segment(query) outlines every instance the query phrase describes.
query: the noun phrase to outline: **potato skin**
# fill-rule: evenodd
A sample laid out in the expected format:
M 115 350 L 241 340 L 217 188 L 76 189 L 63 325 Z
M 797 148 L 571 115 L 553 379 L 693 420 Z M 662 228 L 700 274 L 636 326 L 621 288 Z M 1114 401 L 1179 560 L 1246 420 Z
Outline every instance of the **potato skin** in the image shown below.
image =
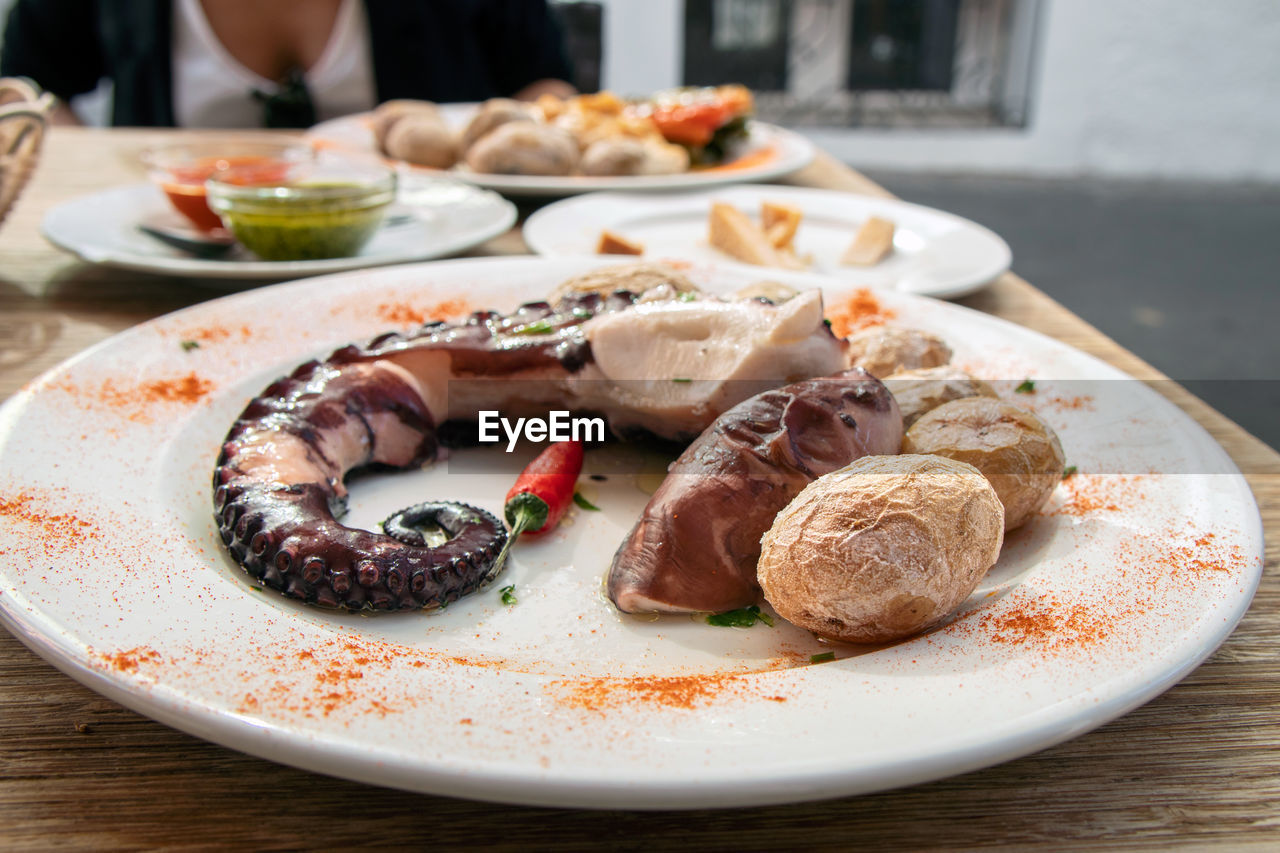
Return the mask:
M 886 326 L 867 329 L 849 337 L 848 366 L 863 368 L 877 378 L 883 378 L 907 370 L 943 366 L 951 360 L 952 350 L 942 339 L 931 333 L 920 330 Z
M 580 170 L 584 175 L 597 176 L 646 175 L 675 174 L 687 171 L 689 166 L 689 158 L 686 150 L 678 146 L 624 137 L 598 139 L 584 149 L 580 162 Z
M 505 123 L 484 136 L 467 150 L 465 157 L 467 164 L 474 172 L 511 175 L 534 175 L 561 176 L 571 174 L 578 163 L 579 152 L 576 143 L 566 131 L 551 125 L 522 121 Z
M 372 112 L 371 127 L 378 147 L 383 153 L 390 154 L 387 148 L 388 135 L 395 125 L 404 119 L 412 117 L 421 121 L 433 121 L 442 125 L 444 121 L 436 104 L 431 102 L 405 99 L 397 99 L 382 103 Z
M 458 157 L 457 140 L 452 131 L 442 122 L 430 118 L 422 119 L 414 114 L 400 118 L 392 127 L 385 138 L 384 149 L 389 156 L 417 165 L 440 169 L 448 169 L 454 165 Z
M 767 600 L 784 619 L 826 638 L 855 643 L 881 643 L 904 639 L 939 624 L 966 599 L 998 558 L 1003 539 L 1003 509 L 990 483 L 972 466 L 942 457 L 922 455 L 864 457 L 809 484 L 777 517 L 763 537 L 757 576 Z
M 1066 457 L 1056 433 L 1039 417 L 1002 400 L 974 397 L 948 402 L 919 418 L 905 434 L 903 453 L 930 453 L 969 463 L 979 470 L 991 481 L 1005 509 L 1005 530 L 1012 530 L 1024 523 L 1042 507 L 1062 478 Z
M 906 370 L 891 375 L 883 380 L 897 401 L 903 416 L 904 427 L 908 428 L 926 413 L 952 400 L 978 396 L 996 398 L 997 394 L 989 384 L 956 367 L 945 365 L 937 367 Z
M 495 98 L 484 102 L 462 131 L 459 143 L 461 151 L 465 154 L 470 151 L 471 147 L 481 139 L 504 124 L 511 122 L 533 122 L 537 120 L 535 111 L 529 104 L 505 98 Z

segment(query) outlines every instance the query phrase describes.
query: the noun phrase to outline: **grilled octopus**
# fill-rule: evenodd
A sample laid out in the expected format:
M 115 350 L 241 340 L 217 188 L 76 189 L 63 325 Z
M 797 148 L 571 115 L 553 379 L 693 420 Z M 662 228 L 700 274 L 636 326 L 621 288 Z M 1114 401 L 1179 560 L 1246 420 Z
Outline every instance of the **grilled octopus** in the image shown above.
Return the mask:
M 405 468 L 437 460 L 452 425 L 474 423 L 480 409 L 500 410 L 505 416 L 544 415 L 550 408 L 602 415 L 616 435 L 650 434 L 668 440 L 690 442 L 723 412 L 756 393 L 804 378 L 831 374 L 843 366 L 844 346 L 823 323 L 820 295 L 810 291 L 777 306 L 759 299 L 728 301 L 698 296 L 676 272 L 654 273 L 651 269 L 601 277 L 600 271 L 561 286 L 559 300 L 526 304 L 508 316 L 479 311 L 458 324 L 431 323 L 412 333 L 392 333 L 338 349 L 323 360 L 308 362 L 269 386 L 248 404 L 225 438 L 213 477 L 215 519 L 231 557 L 253 577 L 288 596 L 327 607 L 385 610 L 438 607 L 472 591 L 495 577 L 506 534 L 501 522 L 481 509 L 443 501 L 410 507 L 387 520 L 381 533 L 344 526 L 338 521 L 346 506 L 345 475 L 359 467 Z M 429 545 L 416 530 L 423 521 L 435 522 L 450 536 L 442 545 Z M 642 293 L 623 286 L 643 281 Z

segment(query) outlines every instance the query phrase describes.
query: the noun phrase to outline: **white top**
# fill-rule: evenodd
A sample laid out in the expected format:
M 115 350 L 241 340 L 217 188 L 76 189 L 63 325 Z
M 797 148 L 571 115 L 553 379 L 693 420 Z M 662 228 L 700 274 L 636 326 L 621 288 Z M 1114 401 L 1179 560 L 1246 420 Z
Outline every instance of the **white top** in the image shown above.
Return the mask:
M 210 27 L 199 0 L 178 0 L 175 6 L 172 55 L 173 95 L 176 124 L 181 127 L 208 128 L 262 127 L 264 106 L 250 94 L 255 90 L 273 95 L 281 86 L 246 68 L 229 53 Z M 344 0 L 321 58 L 304 74 L 319 120 L 370 110 L 377 103 L 367 22 L 361 0 Z

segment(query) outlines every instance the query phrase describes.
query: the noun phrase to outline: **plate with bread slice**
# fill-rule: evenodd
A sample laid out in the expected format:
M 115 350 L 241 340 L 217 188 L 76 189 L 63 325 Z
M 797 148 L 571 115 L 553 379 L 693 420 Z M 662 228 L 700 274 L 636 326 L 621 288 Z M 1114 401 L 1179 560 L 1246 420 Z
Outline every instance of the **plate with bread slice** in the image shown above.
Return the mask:
M 763 268 L 820 273 L 864 286 L 950 299 L 977 291 L 1008 270 L 1013 256 L 1007 243 L 990 229 L 954 214 L 901 201 L 827 190 L 768 185 L 744 185 L 708 191 L 660 195 L 636 193 L 595 193 L 559 201 L 534 213 L 524 225 L 524 237 L 531 250 L 544 256 L 629 255 L 649 259 L 732 262 Z

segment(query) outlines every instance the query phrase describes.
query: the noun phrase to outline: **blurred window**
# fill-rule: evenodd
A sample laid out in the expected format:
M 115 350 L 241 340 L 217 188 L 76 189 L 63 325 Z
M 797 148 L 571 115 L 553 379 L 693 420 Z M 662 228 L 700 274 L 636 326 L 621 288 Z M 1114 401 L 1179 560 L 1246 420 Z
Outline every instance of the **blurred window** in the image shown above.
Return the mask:
M 779 123 L 842 126 L 927 126 L 960 127 L 1019 126 L 1025 123 L 1037 16 L 1042 0 L 684 0 L 684 83 L 695 86 L 738 81 L 756 90 L 759 115 Z
M 884 89 L 950 91 L 957 32 L 958 0 L 854 0 L 850 17 L 847 88 L 856 91 Z
M 757 90 L 780 90 L 786 87 L 790 17 L 787 0 L 685 0 L 684 65 L 683 82 L 688 85 L 713 85 L 726 82 L 738 82 Z

